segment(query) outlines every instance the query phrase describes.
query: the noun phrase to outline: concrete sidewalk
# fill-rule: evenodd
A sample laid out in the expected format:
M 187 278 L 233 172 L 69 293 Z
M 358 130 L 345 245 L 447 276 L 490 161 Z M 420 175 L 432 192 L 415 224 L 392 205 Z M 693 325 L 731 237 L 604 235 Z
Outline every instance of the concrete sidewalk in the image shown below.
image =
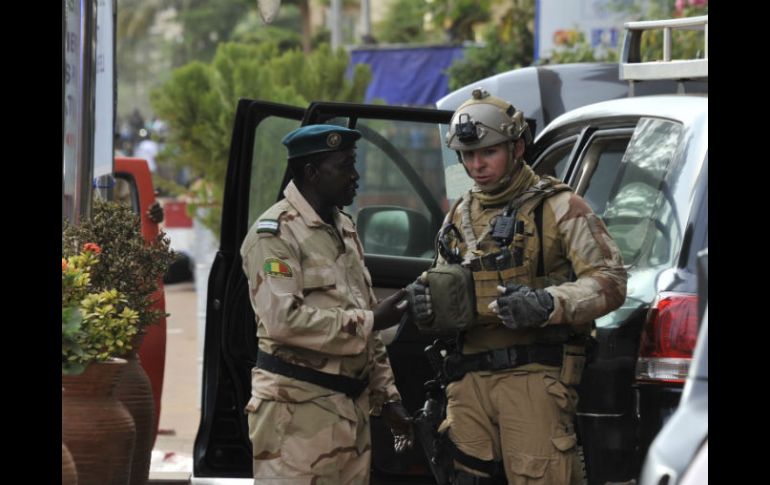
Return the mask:
M 190 478 L 192 471 L 192 451 L 200 417 L 200 403 L 197 359 L 198 355 L 197 330 L 197 296 L 193 282 L 165 285 L 166 312 L 170 314 L 167 320 L 166 358 L 161 406 L 159 432 L 153 449 L 150 473 L 150 480 L 156 483 L 161 480 L 184 480 Z

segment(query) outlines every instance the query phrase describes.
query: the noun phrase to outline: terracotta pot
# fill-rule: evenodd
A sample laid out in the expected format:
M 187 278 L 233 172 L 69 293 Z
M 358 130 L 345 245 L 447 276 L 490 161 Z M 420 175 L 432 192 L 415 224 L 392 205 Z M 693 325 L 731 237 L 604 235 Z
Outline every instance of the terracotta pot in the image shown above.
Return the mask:
M 135 427 L 131 416 L 125 407 L 116 397 L 114 391 L 119 378 L 128 365 L 125 359 L 111 359 L 110 361 L 90 364 L 82 374 L 74 376 L 62 375 L 62 385 L 65 389 L 62 399 L 62 439 L 71 453 L 76 465 L 79 485 L 127 485 L 129 481 L 132 455 L 135 441 Z
M 116 396 L 128 410 L 132 417 L 136 428 L 136 437 L 132 461 L 130 483 L 132 485 L 146 485 L 149 475 L 155 428 L 155 405 L 150 380 L 141 365 L 136 351 L 132 351 L 129 355 L 123 356 L 127 361 L 126 369 L 118 383 L 115 392 Z M 134 339 L 134 350 L 140 347 L 143 335 Z
M 71 454 L 64 443 L 62 441 L 62 478 L 61 485 L 78 485 L 77 475 L 76 466 Z

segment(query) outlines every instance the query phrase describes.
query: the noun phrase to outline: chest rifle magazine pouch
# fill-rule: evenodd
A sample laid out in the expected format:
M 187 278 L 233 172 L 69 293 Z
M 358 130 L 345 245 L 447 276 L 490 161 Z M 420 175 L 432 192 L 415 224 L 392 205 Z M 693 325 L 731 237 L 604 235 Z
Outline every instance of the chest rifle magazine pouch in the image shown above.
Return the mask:
M 417 326 L 424 333 L 449 335 L 472 326 L 476 319 L 473 278 L 470 270 L 458 264 L 449 264 L 430 269 L 427 273 L 427 277 L 431 295 L 431 299 L 434 315 L 433 321 L 427 326 Z
M 499 322 L 498 316 L 489 309 L 489 305 L 498 298 L 499 294 L 497 289 L 498 285 L 502 285 L 506 282 L 511 281 L 523 284 L 527 284 L 528 280 L 523 279 L 528 275 L 528 269 L 523 266 L 505 269 L 501 271 L 474 271 L 472 274 L 474 282 L 474 288 L 476 299 L 476 310 L 484 322 Z

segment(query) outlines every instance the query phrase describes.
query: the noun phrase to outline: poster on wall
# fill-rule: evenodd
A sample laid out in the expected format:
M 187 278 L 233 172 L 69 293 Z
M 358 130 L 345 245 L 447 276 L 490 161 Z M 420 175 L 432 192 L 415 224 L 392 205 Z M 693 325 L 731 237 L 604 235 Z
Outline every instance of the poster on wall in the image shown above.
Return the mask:
M 635 4 L 634 0 L 536 0 L 535 21 L 535 61 L 550 58 L 554 49 L 576 43 L 580 35 L 594 50 L 594 55 L 599 59 L 604 58 L 610 49 L 618 50 L 622 40 L 624 23 L 638 19 L 638 15 L 629 14 Z M 647 1 L 640 6 L 642 11 L 647 10 Z

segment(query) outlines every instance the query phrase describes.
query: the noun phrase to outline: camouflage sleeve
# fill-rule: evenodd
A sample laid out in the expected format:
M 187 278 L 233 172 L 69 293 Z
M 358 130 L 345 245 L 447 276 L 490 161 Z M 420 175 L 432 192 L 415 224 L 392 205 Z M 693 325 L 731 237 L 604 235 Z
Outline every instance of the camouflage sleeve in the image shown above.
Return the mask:
M 369 386 L 370 392 L 370 414 L 378 416 L 384 403 L 395 400 L 400 401 L 401 397 L 396 387 L 394 375 L 389 360 L 386 348 L 380 337 L 379 332 L 375 332 L 373 346 L 373 367 L 369 376 L 370 382 Z
M 578 324 L 587 322 L 606 314 L 619 307 L 625 301 L 627 276 L 619 249 L 607 230 L 606 226 L 581 197 L 571 192 L 564 192 L 548 200 L 545 207 L 551 208 L 553 220 L 556 224 L 557 238 L 560 242 L 566 256 L 572 264 L 577 280 L 545 288 L 554 298 L 554 309 L 547 323 L 552 324 Z M 545 214 L 549 211 L 544 211 L 544 228 L 547 221 Z
M 357 309 L 344 310 L 335 304 L 332 278 L 329 287 L 324 287 L 331 273 L 303 274 L 299 259 L 299 248 L 287 228 L 282 228 L 281 235 L 257 234 L 249 245 L 245 245 L 242 251 L 244 270 L 249 278 L 250 300 L 261 325 L 263 325 L 269 338 L 293 346 L 305 348 L 333 355 L 354 355 L 363 352 L 372 333 L 373 315 L 371 310 Z M 311 277 L 319 291 L 327 291 L 329 295 L 319 299 L 329 302 L 328 307 L 311 306 L 307 304 L 304 289 L 310 286 Z

